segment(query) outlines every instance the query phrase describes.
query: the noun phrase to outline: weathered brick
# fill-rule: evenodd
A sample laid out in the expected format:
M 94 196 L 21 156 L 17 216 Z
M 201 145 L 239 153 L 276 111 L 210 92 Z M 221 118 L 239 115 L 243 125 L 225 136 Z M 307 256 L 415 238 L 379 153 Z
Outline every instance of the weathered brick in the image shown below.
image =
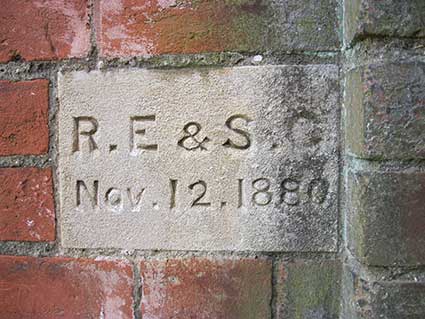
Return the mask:
M 209 318 L 246 319 L 263 319 L 270 318 L 271 312 L 270 306 L 271 298 L 271 262 L 257 259 L 227 260 L 214 260 L 199 258 L 190 259 L 171 259 L 164 261 L 145 261 L 141 263 L 141 269 L 143 296 L 141 303 L 141 316 L 146 319 L 175 318 L 190 318 L 205 319 Z
M 0 240 L 31 241 L 53 241 L 55 238 L 55 217 L 51 169 L 25 168 L 2 168 L 0 171 Z
M 7 62 L 14 59 L 21 58 L 25 60 L 42 60 L 61 59 L 73 57 L 83 57 L 88 53 L 89 47 L 90 32 L 88 24 L 88 0 L 37 0 L 33 1 L 19 0 L 10 1 L 8 0 L 0 0 L 0 62 Z
M 97 33 L 101 55 L 109 57 L 173 53 L 187 53 L 233 51 L 249 52 L 271 50 L 335 50 L 338 46 L 336 7 L 336 1 L 332 0 L 286 0 L 276 1 L 266 0 L 218 1 L 206 0 L 196 1 L 186 0 L 182 1 L 112 0 L 110 1 L 97 1 Z
M 48 149 L 49 138 L 48 123 L 48 86 L 49 84 L 47 80 L 35 80 L 31 81 L 17 82 L 0 81 L 0 155 L 38 155 L 46 153 Z
M 380 318 L 391 319 L 420 319 L 425 318 L 425 283 L 423 275 L 420 274 L 414 278 L 392 280 L 382 279 L 376 279 L 376 276 L 372 276 L 359 273 L 347 264 L 344 268 L 343 283 L 343 309 L 341 318 L 360 319 Z M 417 277 L 421 278 L 419 281 Z
M 299 260 L 294 262 L 283 262 L 279 268 L 279 276 L 277 286 L 278 303 L 277 308 L 277 319 L 296 318 L 318 318 L 335 319 L 339 318 L 340 291 L 341 273 L 341 266 L 340 262 L 335 260 L 313 261 L 303 261 Z
M 345 0 L 345 13 L 344 22 L 345 40 L 349 43 L 355 40 L 370 36 L 417 37 L 425 37 L 425 2 L 422 0 L 407 0 L 403 1 L 397 0 Z
M 425 263 L 425 252 L 424 248 L 425 242 L 425 171 L 412 168 L 403 170 L 367 169 L 350 169 L 348 173 L 347 188 L 348 195 L 347 202 L 347 229 L 348 243 L 351 250 L 366 263 L 376 265 L 412 265 Z
M 29 318 L 33 319 L 56 318 L 133 318 L 132 299 L 133 286 L 132 277 L 132 267 L 126 262 L 121 260 L 99 261 L 84 259 L 58 258 L 43 258 L 4 256 L 0 258 L 0 319 L 18 319 Z
M 394 63 L 374 64 L 356 69 L 348 73 L 346 83 L 345 105 L 346 109 L 346 139 L 349 152 L 359 157 L 381 159 L 400 159 L 425 158 L 425 92 L 423 88 L 425 84 L 425 63 Z

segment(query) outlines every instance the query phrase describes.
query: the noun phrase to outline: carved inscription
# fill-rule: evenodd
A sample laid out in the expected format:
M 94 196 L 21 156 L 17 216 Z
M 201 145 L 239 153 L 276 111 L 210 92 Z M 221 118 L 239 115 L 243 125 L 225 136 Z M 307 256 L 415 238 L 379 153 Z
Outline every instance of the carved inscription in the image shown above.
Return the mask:
M 280 183 L 280 187 L 276 191 L 272 191 L 272 179 L 263 177 L 252 179 L 248 186 L 245 179 L 237 179 L 237 192 L 231 196 L 234 202 L 229 204 L 237 208 L 273 205 L 290 206 L 297 206 L 302 204 L 311 203 L 317 205 L 323 204 L 328 196 L 329 186 L 329 182 L 325 179 L 313 179 L 309 181 L 301 181 L 291 178 L 286 178 Z M 76 180 L 76 196 L 75 205 L 84 209 L 89 205 L 93 208 L 98 207 L 121 213 L 126 211 L 137 212 L 142 212 L 143 208 L 142 203 L 142 195 L 150 190 L 144 187 L 138 187 L 137 192 L 135 187 L 120 188 L 118 187 L 106 187 L 106 192 L 103 197 L 99 192 L 99 181 L 96 180 L 88 185 L 85 181 Z M 187 201 L 188 207 L 212 207 L 211 201 L 213 196 L 209 191 L 208 185 L 205 181 L 200 179 L 188 185 L 186 190 L 179 180 L 169 179 L 170 191 L 170 202 L 164 208 L 174 209 L 179 206 L 181 201 Z M 219 205 L 224 206 L 229 203 L 221 201 Z M 155 201 L 151 206 L 158 206 Z M 221 199 L 214 198 L 218 203 Z M 181 199 L 177 194 L 183 195 Z M 180 186 L 184 188 L 181 191 Z M 245 200 L 250 197 L 249 201 Z M 275 184 L 279 184 L 277 180 Z
M 140 151 L 158 151 L 158 143 L 149 141 L 145 136 L 147 134 L 148 126 L 155 126 L 156 115 L 136 115 L 130 117 L 129 124 L 129 150 L 131 154 L 135 155 L 140 153 Z M 99 148 L 95 138 L 99 127 L 99 121 L 94 117 L 88 116 L 73 117 L 73 139 L 72 152 L 85 151 L 81 144 L 85 142 L 89 146 L 85 149 L 90 153 Z M 184 136 L 177 141 L 178 146 L 188 151 L 201 150 L 207 150 L 207 143 L 211 140 L 208 136 L 198 139 L 198 135 L 202 129 L 201 123 L 193 122 L 189 122 L 181 128 Z M 242 150 L 247 150 L 251 144 L 251 136 L 249 132 L 238 127 L 234 122 L 241 121 L 246 124 L 252 121 L 248 116 L 237 114 L 229 117 L 225 123 L 225 127 L 234 134 L 238 135 L 243 139 L 242 143 L 235 142 L 230 137 L 222 144 L 224 147 Z M 119 145 L 113 144 L 109 144 L 109 152 L 116 150 Z
M 60 225 L 62 245 L 68 247 L 187 250 L 300 251 L 335 251 L 337 235 L 338 143 L 338 67 L 314 65 L 310 66 L 293 66 L 248 67 L 165 70 L 119 70 L 108 72 L 72 72 L 59 75 L 59 126 L 58 160 L 60 199 Z

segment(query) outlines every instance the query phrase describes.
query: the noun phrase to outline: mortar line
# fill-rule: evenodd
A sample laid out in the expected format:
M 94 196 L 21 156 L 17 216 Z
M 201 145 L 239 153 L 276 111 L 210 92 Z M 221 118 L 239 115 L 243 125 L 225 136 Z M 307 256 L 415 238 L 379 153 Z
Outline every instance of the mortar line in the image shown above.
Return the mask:
M 98 1 L 96 0 L 89 0 L 88 7 L 89 5 L 89 15 L 90 37 L 90 46 L 88 58 L 91 67 L 90 69 L 96 68 L 99 56 L 98 51 L 97 43 L 96 26 L 96 14 L 100 14 L 96 12 Z
M 133 315 L 134 319 L 142 319 L 141 306 L 142 291 L 141 290 L 141 276 L 139 266 L 139 261 L 137 258 L 136 260 L 132 260 L 133 270 L 133 285 L 134 283 L 133 292 Z
M 59 109 L 58 100 L 58 74 L 57 69 L 52 69 L 49 79 L 50 83 L 49 98 L 49 157 L 51 161 L 52 176 L 53 182 L 53 195 L 55 211 L 55 231 L 56 237 L 55 242 L 56 252 L 60 251 L 61 234 L 60 215 L 60 207 L 61 207 L 59 191 L 58 162 L 58 156 L 57 152 L 58 142 L 58 113 Z
M 278 319 L 278 269 L 279 271 L 278 264 L 278 260 L 274 255 L 272 258 L 272 271 L 271 278 L 272 288 L 270 305 L 271 307 L 271 319 Z

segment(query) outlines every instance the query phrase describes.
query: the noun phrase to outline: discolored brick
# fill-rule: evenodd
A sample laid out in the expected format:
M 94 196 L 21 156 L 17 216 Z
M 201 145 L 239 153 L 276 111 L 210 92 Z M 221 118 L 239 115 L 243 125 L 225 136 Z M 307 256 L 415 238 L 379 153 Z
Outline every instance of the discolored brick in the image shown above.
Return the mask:
M 17 59 L 32 60 L 52 60 L 69 58 L 74 57 L 82 57 L 87 55 L 90 45 L 90 34 L 88 14 L 88 0 L 36 0 L 32 1 L 20 0 L 8 1 L 10 0 L 0 0 L 0 53 L 0 62 L 6 62 Z
M 282 262 L 279 266 L 279 274 L 277 284 L 277 319 L 296 318 L 318 318 L 335 319 L 339 318 L 341 271 L 341 263 L 335 260 L 311 261 L 299 260 L 292 262 Z
M 141 265 L 142 287 L 141 316 L 146 319 L 177 318 L 195 318 L 199 319 L 216 318 L 239 319 L 263 319 L 270 318 L 271 312 L 270 306 L 271 298 L 271 262 L 259 259 L 223 260 L 215 260 L 200 258 L 192 258 L 190 259 L 172 259 L 161 261 L 143 261 Z
M 0 81 L 0 156 L 11 155 L 38 155 L 45 154 L 48 149 L 49 140 L 48 119 L 48 90 L 49 81 L 44 80 L 38 80 L 18 82 Z
M 216 1 L 207 0 L 195 1 L 156 0 L 152 1 L 140 0 L 113 0 L 111 1 L 97 1 L 96 12 L 97 35 L 101 56 L 111 57 L 174 53 L 188 53 L 234 51 L 251 52 L 269 50 L 337 50 L 338 44 L 336 11 L 337 5 L 335 0 L 316 1 L 312 0 L 292 0 L 272 1 L 268 0 Z
M 18 257 L 12 256 L 0 256 L 0 319 L 16 319 L 29 318 L 34 319 L 57 318 L 112 318 L 129 319 L 133 317 L 132 305 L 133 301 L 132 295 L 133 289 L 132 267 L 126 261 L 118 260 L 98 261 L 86 259 Z

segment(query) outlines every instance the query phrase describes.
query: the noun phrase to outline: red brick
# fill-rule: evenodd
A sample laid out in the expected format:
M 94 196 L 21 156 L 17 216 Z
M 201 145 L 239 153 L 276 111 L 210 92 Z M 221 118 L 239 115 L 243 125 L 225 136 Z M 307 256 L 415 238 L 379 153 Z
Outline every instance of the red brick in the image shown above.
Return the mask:
M 234 6 L 227 4 L 223 1 L 201 1 L 197 2 L 185 1 L 178 4 L 172 0 L 155 0 L 151 1 L 143 0 L 111 0 L 98 3 L 97 32 L 101 55 L 113 57 L 151 54 L 213 52 L 235 49 L 241 49 L 246 43 L 249 47 L 257 45 L 255 39 L 247 39 L 247 35 L 252 33 L 235 29 L 234 22 L 240 15 L 245 15 L 243 11 Z
M 49 136 L 48 125 L 48 80 L 33 80 L 35 81 L 16 82 L 0 81 L 0 156 L 11 155 L 38 155 L 45 154 L 48 149 Z
M 25 168 L 2 168 L 0 171 L 0 240 L 29 241 L 53 241 L 55 238 L 55 218 L 51 169 Z
M 133 282 L 132 277 L 132 267 L 126 262 L 121 260 L 109 261 L 98 261 L 86 259 L 56 258 L 45 258 L 2 256 L 0 260 L 0 319 L 14 319 L 85 318 L 118 318 L 122 319 L 133 318 L 132 303 Z
M 271 296 L 271 277 L 272 267 L 269 261 L 254 259 L 230 260 L 214 260 L 198 258 L 190 259 L 171 259 L 164 261 L 145 261 L 141 263 L 142 289 L 143 295 L 141 305 L 141 314 L 144 319 L 187 318 L 205 319 L 209 318 L 244 319 L 253 318 L 257 319 L 270 318 L 271 314 L 270 306 Z
M 6 62 L 16 58 L 20 57 L 26 60 L 51 60 L 75 57 L 83 57 L 88 53 L 89 49 L 90 30 L 88 24 L 88 0 L 35 0 L 31 1 L 23 0 L 0 0 L 0 62 Z

